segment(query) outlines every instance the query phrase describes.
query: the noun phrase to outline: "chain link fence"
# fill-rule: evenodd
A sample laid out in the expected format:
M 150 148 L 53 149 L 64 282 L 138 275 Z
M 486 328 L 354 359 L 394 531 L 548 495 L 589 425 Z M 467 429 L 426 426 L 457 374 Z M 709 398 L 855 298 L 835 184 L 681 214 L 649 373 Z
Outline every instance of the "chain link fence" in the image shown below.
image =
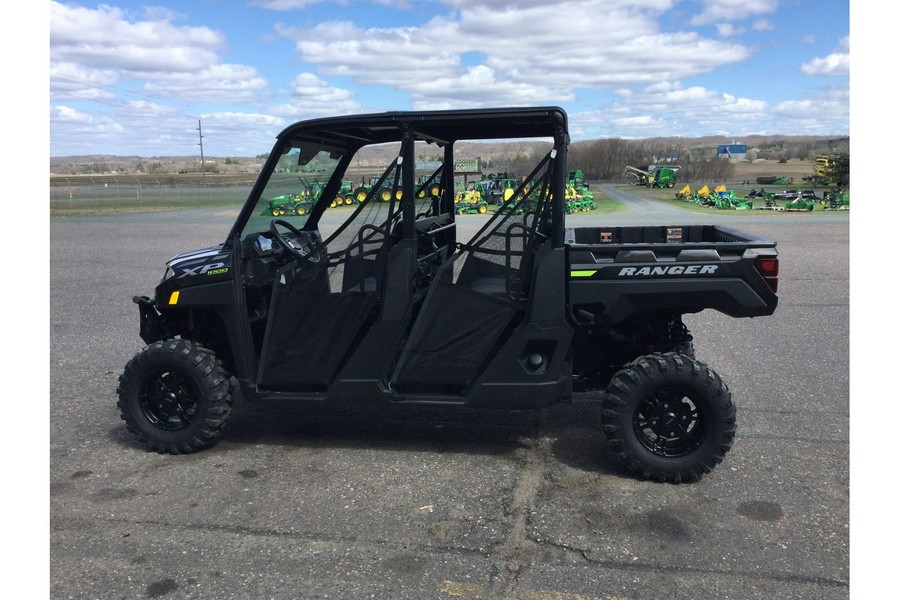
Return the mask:
M 243 204 L 254 182 L 190 181 L 179 181 L 173 178 L 161 178 L 151 181 L 122 180 L 115 178 L 55 178 L 51 180 L 49 191 L 51 209 L 128 208 L 139 208 Z

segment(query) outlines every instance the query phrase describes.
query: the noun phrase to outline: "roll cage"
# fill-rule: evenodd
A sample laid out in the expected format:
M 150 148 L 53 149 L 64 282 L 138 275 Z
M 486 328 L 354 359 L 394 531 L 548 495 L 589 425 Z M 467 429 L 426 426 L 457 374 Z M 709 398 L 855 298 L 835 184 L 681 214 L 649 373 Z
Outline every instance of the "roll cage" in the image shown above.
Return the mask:
M 433 199 L 432 215 L 452 213 L 454 188 L 453 181 L 454 145 L 457 141 L 503 139 L 553 139 L 553 175 L 549 185 L 551 236 L 553 247 L 561 247 L 564 242 L 566 151 L 568 140 L 566 113 L 558 107 L 411 112 L 391 112 L 309 120 L 291 125 L 282 131 L 225 243 L 226 247 L 249 233 L 245 228 L 255 210 L 268 180 L 273 174 L 281 156 L 292 148 L 301 146 L 341 158 L 312 209 L 302 229 L 315 230 L 322 216 L 341 187 L 342 179 L 358 151 L 367 146 L 394 143 L 400 143 L 399 154 L 375 185 L 390 183 L 395 197 L 399 197 L 397 216 L 402 224 L 399 233 L 404 240 L 416 237 L 416 212 L 416 199 L 425 186 L 435 182 L 440 184 L 441 195 Z M 415 141 L 433 144 L 442 149 L 442 166 L 423 184 L 415 179 Z

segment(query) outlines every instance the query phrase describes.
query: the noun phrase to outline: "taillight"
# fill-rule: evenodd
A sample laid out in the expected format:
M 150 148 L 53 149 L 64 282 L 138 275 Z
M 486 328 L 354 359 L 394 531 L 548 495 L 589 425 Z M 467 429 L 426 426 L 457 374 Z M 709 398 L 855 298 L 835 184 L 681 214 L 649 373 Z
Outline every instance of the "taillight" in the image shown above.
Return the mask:
M 777 293 L 778 289 L 778 284 L 779 262 L 777 257 L 759 257 L 755 262 L 756 270 L 762 275 L 764 280 L 773 292 Z

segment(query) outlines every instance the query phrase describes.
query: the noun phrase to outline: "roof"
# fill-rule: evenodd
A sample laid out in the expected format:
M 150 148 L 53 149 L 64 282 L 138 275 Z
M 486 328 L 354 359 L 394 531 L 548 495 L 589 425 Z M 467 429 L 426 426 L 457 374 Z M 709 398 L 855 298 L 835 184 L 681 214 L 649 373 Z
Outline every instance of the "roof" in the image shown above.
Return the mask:
M 567 116 L 564 110 L 558 107 L 519 107 L 515 108 L 475 109 L 435 111 L 406 111 L 340 116 L 302 121 L 289 126 L 278 135 L 279 139 L 292 138 L 327 146 L 343 148 L 400 141 L 406 127 L 414 128 L 416 138 L 441 144 L 450 143 L 461 140 L 510 139 L 554 137 L 558 132 L 567 133 Z

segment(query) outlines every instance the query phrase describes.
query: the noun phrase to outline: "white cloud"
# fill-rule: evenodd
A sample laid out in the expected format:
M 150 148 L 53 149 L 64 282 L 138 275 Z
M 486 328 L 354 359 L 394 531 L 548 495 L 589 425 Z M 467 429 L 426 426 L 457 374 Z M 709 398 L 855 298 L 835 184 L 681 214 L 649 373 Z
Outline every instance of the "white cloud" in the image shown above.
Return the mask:
M 198 120 L 202 122 L 204 151 L 207 156 L 253 156 L 270 150 L 276 136 L 286 123 L 283 119 L 263 114 L 228 112 L 216 112 L 195 116 L 186 116 L 180 109 L 144 100 L 119 104 L 108 114 L 98 116 L 65 106 L 58 105 L 51 108 L 51 127 L 56 129 L 51 144 L 51 154 L 60 156 L 76 154 L 109 153 L 111 148 L 117 148 L 116 154 L 146 156 L 199 156 L 199 143 Z
M 93 121 L 93 117 L 88 113 L 63 105 L 58 105 L 54 106 L 51 106 L 51 120 L 64 121 L 69 123 L 88 124 Z
M 293 93 L 289 103 L 274 107 L 273 111 L 292 120 L 296 120 L 326 116 L 336 114 L 356 114 L 367 111 L 356 99 L 352 91 L 334 86 L 311 73 L 300 73 L 292 83 Z
M 167 20 L 128 22 L 120 9 L 104 5 L 95 10 L 50 2 L 50 28 L 51 60 L 76 62 L 95 68 L 116 68 L 134 71 L 197 71 L 209 64 L 219 62 L 216 52 L 225 47 L 224 36 L 206 27 L 177 27 Z
M 147 74 L 143 77 L 147 82 L 144 88 L 146 92 L 175 98 L 183 101 L 258 101 L 262 91 L 267 88 L 268 82 L 258 74 L 255 68 L 243 65 L 223 64 L 215 64 L 196 72 L 188 73 L 155 73 Z
M 315 4 L 324 2 L 329 0 L 255 0 L 251 2 L 251 6 L 256 6 L 267 10 L 278 11 L 290 11 L 299 10 Z M 345 4 L 346 2 L 339 0 L 331 0 L 338 4 Z
M 74 99 L 83 100 L 107 100 L 114 97 L 111 93 L 104 89 L 115 84 L 118 80 L 118 75 L 115 71 L 107 69 L 91 69 L 75 63 L 65 62 L 51 62 L 49 71 L 50 79 L 50 101 L 58 101 Z
M 304 61 L 316 65 L 318 72 L 324 75 L 351 77 L 356 84 L 368 86 L 384 86 L 412 93 L 420 83 L 456 76 L 460 68 L 460 57 L 428 44 L 423 33 L 410 28 L 362 30 L 348 23 L 329 22 L 316 26 L 312 32 L 298 33 L 297 48 Z
M 538 86 L 501 80 L 493 69 L 484 65 L 479 65 L 466 70 L 457 77 L 435 78 L 415 86 L 413 93 L 413 104 L 415 109 L 424 110 L 491 106 L 530 105 L 554 104 L 574 99 L 574 93 L 561 88 L 557 88 L 550 83 Z
M 167 8 L 145 7 L 131 11 L 103 4 L 90 8 L 54 1 L 50 3 L 50 73 L 52 154 L 61 155 L 66 147 L 119 148 L 122 154 L 145 154 L 167 146 L 173 154 L 197 153 L 197 118 L 203 119 L 204 145 L 208 155 L 254 155 L 269 149 L 274 136 L 287 122 L 335 114 L 353 114 L 397 108 L 434 109 L 508 105 L 560 104 L 568 107 L 573 138 L 718 134 L 739 135 L 766 130 L 796 133 L 839 133 L 847 129 L 849 101 L 841 86 L 772 107 L 762 100 L 729 93 L 729 72 L 716 81 L 722 91 L 691 84 L 693 77 L 746 61 L 773 36 L 756 34 L 746 45 L 737 37 L 749 31 L 772 32 L 778 0 L 702 0 L 692 3 L 662 0 L 431 0 L 426 4 L 402 0 L 369 0 L 369 4 L 336 0 L 347 16 L 358 7 L 359 20 L 317 23 L 311 7 L 325 0 L 250 0 L 252 15 L 283 18 L 291 25 L 274 25 L 274 35 L 262 35 L 265 41 L 292 40 L 296 55 L 267 59 L 266 74 L 275 77 L 281 62 L 296 61 L 294 81 L 281 81 L 276 91 L 254 65 L 226 62 L 228 39 L 211 27 L 184 25 L 187 17 Z M 831 53 L 801 65 L 807 75 L 847 75 L 849 71 L 849 37 Z M 372 3 L 399 9 L 415 8 L 404 15 L 403 26 L 374 26 L 362 16 L 371 10 L 390 15 Z M 672 23 L 712 25 L 719 35 L 710 38 L 709 31 L 672 30 Z M 684 11 L 693 8 L 699 13 L 692 21 Z M 193 102 L 217 103 L 200 107 Z
M 180 103 L 187 101 L 245 101 L 257 98 L 269 84 L 254 68 L 246 65 L 224 64 L 218 53 L 227 47 L 224 35 L 207 27 L 176 26 L 170 20 L 181 17 L 168 9 L 148 8 L 145 13 L 149 18 L 133 21 L 120 9 L 101 4 L 96 10 L 50 2 L 50 30 L 51 52 L 50 88 L 54 99 L 69 99 L 112 98 L 111 86 L 124 86 L 123 78 L 143 82 L 143 93 Z
M 607 10 L 632 9 L 644 11 L 654 11 L 661 12 L 671 9 L 678 0 L 564 0 L 551 5 L 561 11 L 569 11 L 569 5 L 575 4 L 598 11 Z M 438 0 L 445 4 L 463 10 L 478 8 L 482 8 L 488 11 L 509 10 L 515 11 L 521 9 L 547 6 L 547 0 Z
M 722 22 L 732 22 L 759 15 L 773 13 L 778 7 L 778 0 L 702 0 L 703 10 L 691 20 L 694 25 L 701 25 Z
M 741 27 L 737 27 L 730 23 L 722 23 L 715 26 L 719 35 L 723 37 L 731 37 L 744 34 L 746 30 Z
M 676 82 L 660 82 L 640 90 L 632 90 L 619 101 L 601 111 L 572 114 L 573 133 L 585 137 L 618 137 L 635 138 L 665 136 L 693 137 L 731 132 L 735 135 L 744 135 L 761 123 L 765 122 L 768 105 L 765 101 L 739 97 L 698 86 L 685 87 Z
M 267 10 L 282 12 L 298 11 L 313 5 L 326 2 L 343 6 L 347 5 L 349 0 L 254 0 L 249 4 Z M 411 4 L 410 0 L 373 0 L 374 3 L 385 6 L 400 8 L 410 8 Z
M 207 156 L 255 156 L 270 150 L 275 141 L 277 134 L 288 124 L 288 120 L 267 114 L 224 111 L 201 115 L 204 139 L 204 149 Z M 198 132 L 194 132 L 195 141 Z
M 824 57 L 816 58 L 811 61 L 801 65 L 802 72 L 807 75 L 844 76 L 849 75 L 850 69 L 850 60 L 849 35 L 841 40 L 837 49 L 830 54 Z
M 848 126 L 849 118 L 849 103 L 850 91 L 849 86 L 843 85 L 829 88 L 812 98 L 802 98 L 798 100 L 784 101 L 773 107 L 770 112 L 770 118 L 774 116 L 773 123 L 776 129 L 789 127 L 801 134 L 816 135 L 849 134 Z
M 660 12 L 672 6 L 668 0 L 611 3 L 593 0 L 574 0 L 555 5 L 540 1 L 518 3 L 514 9 L 506 2 L 473 2 L 458 0 L 451 3 L 460 9 L 456 14 L 436 17 L 418 27 L 378 28 L 364 29 L 347 22 L 328 22 L 309 29 L 279 27 L 279 34 L 295 41 L 302 61 L 315 65 L 318 74 L 350 77 L 360 85 L 388 86 L 411 95 L 417 107 L 442 106 L 452 99 L 475 105 L 494 105 L 518 98 L 517 105 L 534 100 L 569 99 L 577 88 L 606 87 L 688 77 L 748 58 L 751 50 L 741 45 L 708 39 L 691 32 L 661 33 L 657 20 Z M 482 56 L 481 65 L 464 65 L 463 56 Z M 678 56 L 678 61 L 659 61 L 661 48 L 670 56 Z M 472 85 L 487 76 L 482 85 Z
M 57 131 L 51 138 L 51 155 L 64 155 L 102 153 L 107 153 L 109 147 L 129 147 L 123 144 L 125 137 L 125 127 L 115 120 L 93 115 L 65 105 L 50 106 L 50 123 L 51 131 Z M 138 152 L 121 151 L 121 154 L 138 154 Z M 116 146 L 110 146 L 111 140 Z M 138 142 L 137 147 L 142 146 Z

